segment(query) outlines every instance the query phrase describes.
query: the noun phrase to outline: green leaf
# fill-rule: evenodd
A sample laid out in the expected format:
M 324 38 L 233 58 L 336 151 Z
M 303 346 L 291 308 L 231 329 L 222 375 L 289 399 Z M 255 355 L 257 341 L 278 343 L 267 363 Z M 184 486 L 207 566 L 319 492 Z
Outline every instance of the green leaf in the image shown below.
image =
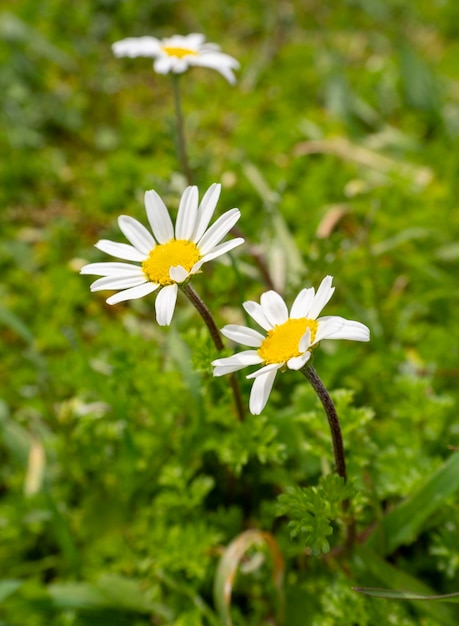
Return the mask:
M 423 600 L 447 602 L 459 603 L 459 592 L 440 595 L 430 594 L 419 594 L 403 591 L 366 587 L 353 587 L 354 590 L 365 595 L 389 599 L 408 600 Z
M 287 488 L 284 494 L 279 495 L 277 509 L 277 515 L 285 515 L 290 518 L 288 526 L 292 537 L 301 537 L 307 547 L 311 549 L 313 555 L 317 555 L 329 552 L 330 546 L 327 537 L 333 533 L 331 522 L 339 517 L 342 513 L 341 503 L 354 495 L 355 489 L 348 483 L 344 483 L 342 478 L 333 473 L 321 478 L 318 486 L 303 488 L 296 486 Z
M 26 467 L 28 462 L 30 449 L 32 442 L 31 437 L 27 431 L 10 417 L 8 406 L 4 402 L 0 400 L 0 434 L 4 445 L 11 455 L 14 460 L 24 467 Z
M 8 579 L 0 580 L 0 603 L 16 591 L 22 585 L 22 581 L 18 580 Z
M 103 575 L 95 584 L 81 582 L 57 584 L 48 586 L 48 593 L 52 600 L 55 607 L 60 609 L 87 610 L 118 609 L 143 614 L 154 614 L 170 620 L 173 613 L 161 604 L 148 600 L 137 581 L 119 576 L 113 575 Z
M 434 74 L 428 65 L 416 52 L 413 48 L 406 45 L 402 45 L 399 50 L 399 58 L 404 92 L 409 105 L 420 110 L 437 114 L 440 114 L 440 105 L 438 83 Z
M 366 546 L 375 549 L 382 555 L 390 554 L 401 545 L 414 541 L 421 531 L 425 523 L 435 511 L 443 505 L 447 499 L 459 489 L 459 453 L 454 453 L 445 464 L 437 470 L 417 493 L 407 499 L 385 516 L 375 531 L 367 540 Z
M 384 561 L 378 554 L 364 546 L 359 546 L 355 553 L 357 561 L 357 566 L 361 568 L 365 574 L 370 574 L 385 585 L 394 590 L 405 589 L 410 593 L 418 595 L 434 595 L 434 591 L 425 584 L 409 574 L 402 571 L 390 564 Z M 436 604 L 435 606 L 424 602 L 416 605 L 420 610 L 433 617 L 438 625 L 451 626 L 456 626 L 457 623 L 453 617 L 448 607 Z
M 16 315 L 12 312 L 4 307 L 0 306 L 0 323 L 4 325 L 19 336 L 26 342 L 29 344 L 33 344 L 34 340 L 34 337 L 27 325 Z

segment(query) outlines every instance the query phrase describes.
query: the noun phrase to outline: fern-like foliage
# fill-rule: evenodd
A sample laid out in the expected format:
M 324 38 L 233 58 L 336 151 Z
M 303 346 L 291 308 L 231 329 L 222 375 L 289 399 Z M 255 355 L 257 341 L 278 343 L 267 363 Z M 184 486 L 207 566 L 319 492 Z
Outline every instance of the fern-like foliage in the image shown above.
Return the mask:
M 333 532 L 332 522 L 342 517 L 343 513 L 342 503 L 355 495 L 355 489 L 348 483 L 344 483 L 342 478 L 334 474 L 330 474 L 321 478 L 318 485 L 304 488 L 296 486 L 288 487 L 285 492 L 278 497 L 277 514 L 287 516 L 289 520 L 288 525 L 291 537 L 301 539 L 314 556 L 329 552 L 330 546 L 328 538 Z

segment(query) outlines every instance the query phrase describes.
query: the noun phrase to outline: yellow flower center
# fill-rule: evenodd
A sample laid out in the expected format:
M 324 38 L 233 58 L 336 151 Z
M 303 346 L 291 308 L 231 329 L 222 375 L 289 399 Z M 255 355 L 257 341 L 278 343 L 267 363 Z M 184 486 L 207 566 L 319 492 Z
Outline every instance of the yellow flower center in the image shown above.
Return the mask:
M 257 352 L 266 364 L 283 363 L 294 357 L 300 356 L 299 345 L 301 338 L 309 327 L 310 330 L 311 342 L 315 340 L 318 324 L 315 320 L 305 318 L 295 319 L 290 318 L 284 323 L 280 325 L 275 325 L 273 329 L 269 330 L 267 336 L 263 341 Z
M 169 242 L 157 245 L 151 250 L 147 259 L 142 262 L 142 268 L 150 281 L 164 285 L 169 285 L 174 283 L 169 274 L 171 267 L 182 266 L 188 273 L 201 256 L 197 247 L 192 241 L 171 239 Z
M 198 56 L 198 52 L 189 49 L 177 47 L 167 46 L 162 46 L 162 50 L 169 56 L 180 58 L 191 55 L 194 56 Z

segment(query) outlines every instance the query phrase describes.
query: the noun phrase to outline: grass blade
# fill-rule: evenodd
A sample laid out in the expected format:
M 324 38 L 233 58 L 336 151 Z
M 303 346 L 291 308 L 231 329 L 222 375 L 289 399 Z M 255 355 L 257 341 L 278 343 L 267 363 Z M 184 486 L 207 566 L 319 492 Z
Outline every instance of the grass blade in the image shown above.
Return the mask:
M 278 622 L 283 623 L 283 594 L 284 562 L 276 541 L 270 533 L 260 531 L 253 528 L 240 534 L 226 548 L 219 563 L 214 583 L 214 598 L 221 621 L 224 626 L 232 626 L 232 621 L 230 612 L 232 591 L 237 571 L 248 550 L 253 547 L 267 547 L 273 558 L 273 582 L 278 595 Z
M 418 594 L 405 591 L 401 591 L 367 587 L 353 587 L 354 590 L 365 595 L 389 599 L 408 600 L 420 600 L 437 601 L 459 603 L 459 592 L 441 595 L 429 594 Z
M 388 555 L 400 546 L 412 542 L 421 531 L 425 523 L 436 510 L 452 495 L 459 489 L 459 453 L 454 453 L 426 482 L 421 489 L 387 514 L 375 531 L 368 539 L 365 545 L 369 548 L 375 549 L 380 555 Z
M 400 593 L 400 589 L 408 590 L 405 593 L 418 596 L 424 596 L 435 595 L 434 591 L 420 580 L 388 563 L 373 551 L 361 545 L 357 550 L 358 560 L 358 564 L 363 570 L 362 575 L 370 575 L 392 590 L 396 593 Z M 450 608 L 438 603 L 434 605 L 428 602 L 423 602 L 415 605 L 418 610 L 434 618 L 439 626 L 456 626 L 457 621 L 452 614 Z

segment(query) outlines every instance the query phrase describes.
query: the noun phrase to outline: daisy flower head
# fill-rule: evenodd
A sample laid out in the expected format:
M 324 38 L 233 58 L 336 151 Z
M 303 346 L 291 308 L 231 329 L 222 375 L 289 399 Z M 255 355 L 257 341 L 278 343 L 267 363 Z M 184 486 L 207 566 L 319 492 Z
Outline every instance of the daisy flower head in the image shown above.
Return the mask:
M 369 342 L 370 334 L 368 327 L 357 321 L 348 320 L 337 316 L 318 317 L 333 294 L 332 277 L 327 275 L 322 281 L 317 291 L 313 288 L 303 289 L 296 297 L 289 313 L 287 306 L 282 297 L 276 291 L 269 291 L 261 295 L 260 303 L 249 301 L 243 304 L 244 309 L 266 333 L 266 335 L 247 327 L 236 325 L 227 325 L 221 331 L 227 338 L 255 349 L 242 351 L 230 357 L 213 360 L 214 376 L 219 376 L 237 371 L 249 365 L 261 365 L 260 369 L 246 377 L 254 380 L 249 401 L 250 412 L 255 415 L 260 414 L 267 402 L 277 371 L 284 369 L 299 370 L 307 363 L 311 356 L 311 349 L 324 339 L 343 339 Z
M 187 186 L 180 200 L 175 227 L 164 203 L 158 194 L 153 190 L 145 192 L 145 206 L 151 232 L 134 218 L 123 215 L 118 218 L 119 227 L 129 243 L 120 243 L 102 239 L 95 245 L 98 249 L 114 257 L 138 263 L 114 262 L 91 263 L 81 268 L 81 274 L 102 276 L 91 284 L 91 291 L 108 290 L 118 290 L 106 300 L 109 305 L 140 298 L 158 290 L 155 304 L 156 318 L 159 325 L 169 325 L 174 312 L 179 285 L 188 281 L 191 276 L 199 272 L 203 264 L 228 252 L 245 241 L 241 237 L 220 243 L 240 217 L 240 209 L 234 208 L 224 213 L 209 227 L 221 190 L 221 184 L 212 184 L 199 203 L 197 186 Z
M 153 67 L 158 74 L 176 73 L 180 74 L 184 72 L 191 66 L 207 67 L 215 70 L 225 77 L 230 84 L 235 84 L 236 80 L 233 70 L 240 68 L 239 62 L 231 56 L 220 51 L 220 47 L 216 44 L 205 42 L 205 37 L 201 34 L 193 33 L 186 36 L 175 35 L 169 38 L 159 39 L 149 36 L 134 38 L 127 38 L 116 42 L 111 46 L 116 57 L 150 57 L 155 59 Z

